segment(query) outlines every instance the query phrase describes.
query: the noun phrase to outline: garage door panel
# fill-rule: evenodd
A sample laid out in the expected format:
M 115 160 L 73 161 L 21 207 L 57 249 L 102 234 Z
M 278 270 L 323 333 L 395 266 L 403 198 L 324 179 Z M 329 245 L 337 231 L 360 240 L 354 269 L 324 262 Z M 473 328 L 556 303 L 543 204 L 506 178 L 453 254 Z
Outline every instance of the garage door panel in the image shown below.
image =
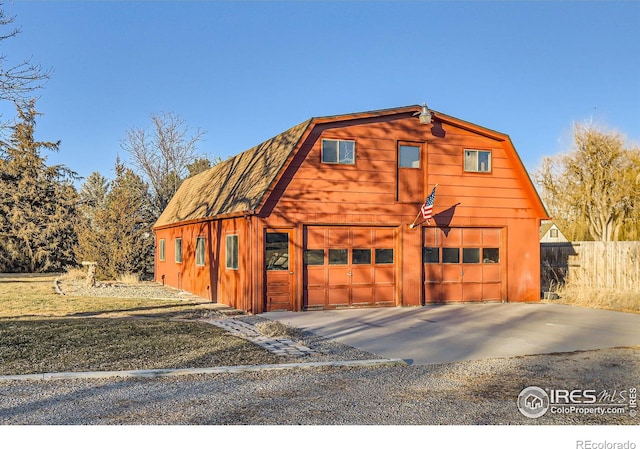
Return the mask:
M 350 244 L 349 229 L 341 228 L 328 228 L 328 237 L 329 235 L 328 242 L 329 246 L 333 246 L 344 247 Z
M 326 236 L 327 232 L 326 228 L 309 227 L 307 230 L 306 239 L 307 248 L 312 249 L 323 249 L 326 245 Z
M 366 287 L 358 287 L 354 286 L 352 289 L 352 304 L 368 304 L 373 303 L 373 287 L 370 286 Z
M 460 265 L 456 264 L 443 264 L 442 269 L 443 282 L 454 282 L 456 283 L 461 282 L 462 278 L 461 273 L 462 270 Z
M 376 303 L 387 303 L 391 305 L 395 303 L 395 286 L 391 285 L 387 286 L 379 285 L 374 286 L 374 299 Z
M 501 287 L 501 283 L 483 283 L 483 298 L 486 300 L 502 300 Z
M 428 227 L 424 227 L 424 245 L 422 246 L 429 247 L 437 247 L 439 243 L 437 237 L 440 232 L 440 228 Z
M 355 248 L 368 248 L 372 247 L 373 243 L 373 231 L 369 229 L 356 229 L 352 231 L 352 246 Z
M 325 306 L 326 295 L 326 291 L 323 284 L 323 286 L 321 289 L 313 288 L 308 288 L 306 292 L 306 304 L 310 307 L 316 308 Z
M 351 282 L 348 274 L 349 272 L 347 267 L 329 267 L 328 272 L 328 286 L 330 287 L 347 285 Z
M 396 228 L 382 227 L 351 227 L 343 226 L 305 226 L 305 249 L 308 259 L 304 267 L 304 307 L 311 308 L 375 305 L 394 305 L 396 293 L 395 275 Z M 325 254 L 323 258 L 308 250 L 320 250 Z
M 375 238 L 373 243 L 377 248 L 386 247 L 391 248 L 395 247 L 395 229 L 375 229 L 374 232 Z
M 350 289 L 347 287 L 340 288 L 336 287 L 328 288 L 327 295 L 328 293 L 328 301 L 329 305 L 335 306 L 342 305 L 349 305 L 349 299 Z
M 322 286 L 326 285 L 327 281 L 326 272 L 324 267 L 316 268 L 318 267 L 307 267 L 307 285 L 311 287 L 312 286 Z
M 484 228 L 483 231 L 483 238 L 482 245 L 486 247 L 496 247 L 496 248 L 501 246 L 501 230 L 498 228 Z
M 465 283 L 481 283 L 483 280 L 483 270 L 481 265 L 463 265 L 463 274 L 462 281 Z
M 459 228 L 446 228 L 440 235 L 443 247 L 460 247 L 462 244 L 462 230 Z
M 438 283 L 442 282 L 443 279 L 442 266 L 438 264 L 426 264 L 424 269 L 425 273 L 425 281 L 427 282 Z
M 463 286 L 463 301 L 479 301 L 483 299 L 483 283 L 468 283 Z
M 441 283 L 441 301 L 462 301 L 462 283 Z
M 425 302 L 442 302 L 442 284 L 438 283 L 426 283 L 425 286 Z
M 501 256 L 504 252 L 501 228 L 439 228 L 425 227 L 423 231 L 423 267 L 424 303 L 455 301 L 494 301 L 503 299 L 503 271 Z
M 476 229 L 473 228 L 469 229 L 464 229 L 462 235 L 462 245 L 467 246 L 479 246 L 482 244 L 483 230 L 481 229 Z
M 383 267 L 375 267 L 375 284 L 395 284 L 395 267 L 391 266 L 385 266 Z
M 354 285 L 361 284 L 365 284 L 369 285 L 374 283 L 373 267 L 369 266 L 363 267 L 357 267 L 353 266 L 352 269 L 352 282 Z
M 500 266 L 496 264 L 497 265 L 486 265 L 486 263 L 483 267 L 483 282 L 501 282 L 501 275 Z

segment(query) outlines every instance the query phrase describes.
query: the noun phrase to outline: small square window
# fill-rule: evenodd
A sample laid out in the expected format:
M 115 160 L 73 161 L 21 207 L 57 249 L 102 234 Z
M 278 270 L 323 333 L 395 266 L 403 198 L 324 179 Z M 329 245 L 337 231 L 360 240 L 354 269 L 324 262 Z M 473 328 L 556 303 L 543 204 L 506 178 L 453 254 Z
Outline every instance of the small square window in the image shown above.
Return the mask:
M 550 230 L 550 237 L 553 238 L 558 238 L 558 229 L 553 228 L 551 229 Z
M 442 259 L 443 263 L 448 264 L 456 264 L 460 262 L 460 253 L 459 248 L 442 248 Z
M 371 256 L 371 249 L 352 249 L 352 264 L 371 264 L 372 259 Z
M 398 166 L 401 168 L 420 168 L 420 146 L 399 145 Z
M 394 249 L 375 249 L 375 264 L 394 264 Z
M 305 265 L 311 265 L 309 266 L 320 265 L 324 265 L 324 250 L 320 249 L 307 249 L 304 253 L 304 261 Z
M 348 265 L 348 249 L 329 249 L 329 265 Z
M 322 163 L 351 165 L 355 164 L 355 141 L 340 140 L 322 139 Z
M 499 248 L 483 248 L 483 263 L 499 263 Z
M 463 248 L 463 263 L 480 263 L 480 249 L 478 248 Z
M 226 268 L 231 269 L 238 270 L 238 235 L 226 235 Z
M 165 239 L 160 239 L 159 242 L 159 260 L 161 261 L 165 261 Z
M 435 247 L 424 247 L 423 250 L 423 263 L 428 264 L 436 264 L 440 262 L 439 257 L 439 248 Z
M 176 238 L 175 243 L 175 262 L 178 263 L 182 263 L 182 239 L 180 238 Z
M 464 150 L 464 172 L 476 172 L 487 173 L 491 172 L 491 151 L 471 150 Z

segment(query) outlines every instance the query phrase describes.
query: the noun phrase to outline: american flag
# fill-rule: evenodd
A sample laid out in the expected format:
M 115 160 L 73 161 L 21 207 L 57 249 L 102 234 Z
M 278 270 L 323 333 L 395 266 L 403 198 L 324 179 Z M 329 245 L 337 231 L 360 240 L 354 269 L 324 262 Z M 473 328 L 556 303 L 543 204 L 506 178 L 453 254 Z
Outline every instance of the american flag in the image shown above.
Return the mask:
M 426 198 L 425 203 L 421 206 L 421 210 L 422 216 L 426 221 L 427 224 L 429 224 L 432 217 L 432 213 L 436 192 L 437 184 L 435 185 L 430 195 Z

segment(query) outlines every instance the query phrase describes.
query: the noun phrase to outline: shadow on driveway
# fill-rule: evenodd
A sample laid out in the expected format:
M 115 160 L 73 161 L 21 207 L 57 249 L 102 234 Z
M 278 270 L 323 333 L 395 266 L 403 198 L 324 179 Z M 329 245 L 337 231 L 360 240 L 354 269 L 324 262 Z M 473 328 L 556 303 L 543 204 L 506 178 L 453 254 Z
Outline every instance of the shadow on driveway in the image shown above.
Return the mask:
M 354 309 L 305 312 L 273 312 L 261 314 L 266 318 L 299 328 L 387 358 L 400 358 L 410 363 L 424 365 L 469 360 L 576 351 L 640 345 L 640 315 L 555 304 L 474 304 L 429 306 L 413 308 Z

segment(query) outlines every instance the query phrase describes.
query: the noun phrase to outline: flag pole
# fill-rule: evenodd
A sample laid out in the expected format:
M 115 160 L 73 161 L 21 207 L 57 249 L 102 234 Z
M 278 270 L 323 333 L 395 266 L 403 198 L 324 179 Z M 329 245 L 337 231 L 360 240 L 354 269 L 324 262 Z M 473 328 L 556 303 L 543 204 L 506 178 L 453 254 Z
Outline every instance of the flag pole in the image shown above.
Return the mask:
M 409 229 L 413 229 L 416 225 L 416 223 L 419 217 L 422 213 L 422 211 L 420 210 L 414 220 L 412 224 L 410 226 L 409 224 Z M 433 188 L 435 191 L 436 187 L 437 189 L 438 183 L 436 183 Z
M 416 226 L 416 222 L 421 214 L 421 211 L 419 211 L 412 224 L 409 225 L 409 228 L 412 229 Z

